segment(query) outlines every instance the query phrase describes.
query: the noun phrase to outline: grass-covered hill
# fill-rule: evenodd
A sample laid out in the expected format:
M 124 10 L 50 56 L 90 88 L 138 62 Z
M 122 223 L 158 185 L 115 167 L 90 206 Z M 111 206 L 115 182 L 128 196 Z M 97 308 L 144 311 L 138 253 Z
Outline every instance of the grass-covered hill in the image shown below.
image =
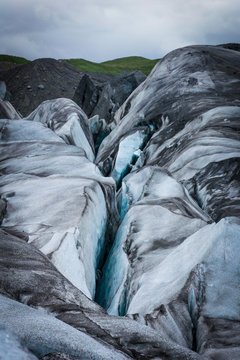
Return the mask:
M 70 65 L 77 69 L 77 70 L 95 72 L 101 72 L 115 74 L 121 73 L 123 71 L 130 71 L 139 70 L 143 72 L 144 74 L 148 75 L 154 66 L 159 60 L 159 59 L 150 60 L 143 57 L 132 56 L 130 57 L 125 57 L 103 62 L 101 63 L 97 63 L 89 61 L 82 59 L 66 59 L 65 61 Z
M 135 56 L 125 57 L 99 63 L 93 62 L 87 60 L 81 59 L 63 59 L 60 61 L 64 61 L 71 66 L 76 69 L 81 71 L 98 72 L 113 74 L 117 74 L 123 71 L 132 71 L 139 70 L 148 75 L 152 69 L 159 59 L 151 60 L 143 57 Z M 31 61 L 21 57 L 14 56 L 8 55 L 0 55 L 0 63 L 5 65 L 6 69 L 14 66 L 28 63 Z
M 15 64 L 25 64 L 29 62 L 31 61 L 29 60 L 28 60 L 22 57 L 13 56 L 9 55 L 0 54 L 0 62 L 7 62 Z
M 30 62 L 30 61 L 22 57 L 12 56 L 10 55 L 0 54 L 0 71 L 5 71 L 10 69 L 13 68 L 18 65 L 22 65 L 27 63 Z

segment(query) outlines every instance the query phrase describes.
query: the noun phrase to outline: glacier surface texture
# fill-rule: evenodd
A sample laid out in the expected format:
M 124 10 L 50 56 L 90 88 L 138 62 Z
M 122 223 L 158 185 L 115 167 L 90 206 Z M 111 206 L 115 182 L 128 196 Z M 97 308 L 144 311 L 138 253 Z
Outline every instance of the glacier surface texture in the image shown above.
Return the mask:
M 96 114 L 90 119 L 74 101 L 64 98 L 44 101 L 28 117 L 20 118 L 12 107 L 8 117 L 0 120 L 0 360 L 62 359 L 71 360 L 87 359 L 222 360 L 240 360 L 240 76 L 240 53 L 234 50 L 211 46 L 190 46 L 173 51 L 158 62 L 150 74 L 130 95 L 116 112 L 113 120 L 108 126 L 109 135 L 97 137 L 106 121 Z

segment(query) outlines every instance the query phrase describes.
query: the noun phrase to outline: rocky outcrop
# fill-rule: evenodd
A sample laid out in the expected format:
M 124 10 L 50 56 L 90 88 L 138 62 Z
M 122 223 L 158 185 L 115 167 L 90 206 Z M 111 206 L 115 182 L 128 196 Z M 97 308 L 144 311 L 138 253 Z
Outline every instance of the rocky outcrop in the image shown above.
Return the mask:
M 9 99 L 18 112 L 27 117 L 34 109 L 44 101 L 63 97 L 73 99 L 84 111 L 89 116 L 97 115 L 109 122 L 113 117 L 116 111 L 131 93 L 146 77 L 144 74 L 139 71 L 114 75 L 110 74 L 81 72 L 70 66 L 66 62 L 53 59 L 38 59 L 28 63 L 8 70 L 0 72 L 0 80 L 5 81 L 9 95 Z
M 146 76 L 139 71 L 135 71 L 129 73 L 123 72 L 110 78 L 102 84 L 95 84 L 91 79 L 90 74 L 83 76 L 74 95 L 73 99 L 86 113 L 90 117 L 96 115 L 104 119 L 108 123 L 112 121 L 116 111 L 123 103 L 138 85 L 145 80 Z
M 10 101 L 16 109 L 18 111 L 24 116 L 28 116 L 36 107 L 46 100 L 54 99 L 62 97 L 68 98 L 72 98 L 80 78 L 80 73 L 76 70 L 65 63 L 52 59 L 38 59 L 36 60 L 0 73 L 0 80 L 5 81 L 7 88 L 11 95 Z M 41 86 L 38 85 L 43 85 L 43 89 Z
M 224 44 L 218 45 L 218 46 L 228 49 L 234 50 L 236 51 L 240 51 L 240 44 L 238 43 L 226 43 L 228 44 Z
M 99 99 L 99 95 L 101 90 L 101 88 L 99 85 L 95 85 L 91 79 L 87 74 L 84 74 L 80 81 L 76 90 L 73 97 L 73 100 L 83 109 L 87 116 L 91 116 L 92 113 Z

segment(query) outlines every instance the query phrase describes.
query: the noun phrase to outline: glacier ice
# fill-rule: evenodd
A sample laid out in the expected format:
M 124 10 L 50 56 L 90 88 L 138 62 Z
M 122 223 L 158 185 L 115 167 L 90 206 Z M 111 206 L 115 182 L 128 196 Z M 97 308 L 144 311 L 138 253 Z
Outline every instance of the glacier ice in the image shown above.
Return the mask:
M 234 256 L 234 250 L 240 234 L 240 228 L 239 224 L 232 224 L 231 220 L 223 219 L 217 224 L 211 224 L 207 225 L 189 237 L 173 251 L 154 269 L 142 275 L 141 280 L 142 285 L 133 297 L 130 305 L 128 309 L 129 314 L 134 312 L 141 313 L 150 312 L 159 304 L 167 304 L 172 298 L 176 296 L 187 280 L 191 270 L 204 261 L 204 272 L 208 272 L 212 279 L 206 279 L 206 283 L 205 296 L 210 297 L 211 302 L 206 301 L 206 316 L 210 314 L 214 317 L 226 317 L 234 318 L 238 317 L 238 301 L 240 288 L 238 281 L 234 275 L 239 264 L 238 257 Z M 230 304 L 225 301 L 224 306 L 217 299 L 221 298 L 219 291 L 226 296 L 230 290 L 232 296 L 234 291 L 236 296 L 229 298 Z M 212 257 L 218 258 L 215 266 L 215 272 L 211 261 Z M 227 255 L 232 257 L 228 264 L 226 258 Z M 148 300 L 149 294 L 151 297 L 151 306 Z M 215 285 L 217 293 L 212 289 Z M 210 268 L 208 271 L 208 262 Z
M 169 175 L 167 172 L 155 166 L 156 167 L 146 167 L 142 170 L 131 173 L 124 179 L 124 183 L 128 191 L 124 190 L 123 199 L 128 198 L 130 208 L 123 220 L 120 226 L 112 249 L 107 260 L 104 271 L 99 298 L 100 303 L 112 314 L 118 314 L 119 308 L 124 309 L 124 306 L 129 306 L 125 302 L 130 302 L 131 293 L 135 293 L 139 287 L 143 277 L 162 261 L 178 245 L 186 238 L 209 222 L 210 218 L 205 214 L 191 198 L 186 189 Z M 151 307 L 146 296 L 146 306 Z M 144 296 L 140 303 L 145 304 Z M 124 202 L 124 207 L 122 211 L 126 211 L 126 205 Z M 121 310 L 121 316 L 125 310 Z M 149 295 L 151 298 L 151 291 Z
M 119 186 L 122 179 L 130 169 L 132 164 L 135 163 L 141 152 L 140 151 L 143 146 L 145 141 L 146 141 L 147 135 L 145 130 L 138 130 L 120 141 L 118 152 L 113 169 L 111 175 Z
M 185 125 L 191 122 L 196 118 L 200 117 L 199 122 L 201 124 L 201 115 L 209 110 L 219 107 L 226 106 L 240 106 L 239 93 L 239 85 L 240 81 L 237 75 L 239 67 L 239 52 L 211 46 L 193 46 L 175 50 L 163 58 L 154 68 L 147 78 L 129 97 L 119 109 L 116 115 L 116 121 L 118 125 L 103 142 L 100 147 L 97 157 L 97 163 L 104 163 L 105 159 L 110 156 L 114 156 L 117 151 L 121 138 L 131 132 L 144 121 L 147 125 L 153 124 L 156 129 L 162 127 L 162 117 L 168 117 L 168 124 L 161 133 L 156 143 L 156 149 L 166 140 L 170 139 L 183 129 Z M 198 85 L 191 84 L 191 78 L 199 78 Z M 151 155 L 155 156 L 154 150 Z M 209 82 L 209 77 L 211 80 L 211 85 Z M 215 71 L 211 71 L 214 67 Z M 199 89 L 202 91 L 195 91 Z
M 53 352 L 66 352 L 72 355 L 80 356 L 85 359 L 99 360 L 102 359 L 127 359 L 128 357 L 106 346 L 103 342 L 99 342 L 83 332 L 79 331 L 59 320 L 41 310 L 37 310 L 15 301 L 4 297 L 0 295 L 0 300 L 1 324 L 3 325 L 25 343 L 27 347 L 33 351 L 39 358 L 47 354 Z
M 240 54 L 235 51 L 212 46 L 191 46 L 171 52 L 157 64 L 150 75 L 129 97 L 117 112 L 114 121 L 109 127 L 112 131 L 101 143 L 94 165 L 94 146 L 89 121 L 80 108 L 69 99 L 57 99 L 43 103 L 25 120 L 0 120 L 0 217 L 2 221 L 0 233 L 0 292 L 5 296 L 0 299 L 1 322 L 39 356 L 49 351 L 58 351 L 93 358 L 184 359 L 238 359 L 240 322 L 239 315 L 239 240 L 240 232 L 239 213 L 240 185 L 239 181 L 240 147 L 239 129 L 240 107 L 239 72 Z M 100 123 L 98 118 L 91 120 L 94 130 Z M 103 268 L 104 257 L 115 237 Z M 108 312 L 92 301 L 94 297 Z
M 45 101 L 36 108 L 26 119 L 29 120 L 43 123 L 43 124 L 51 129 L 61 138 L 68 144 L 75 145 L 81 147 L 85 152 L 87 157 L 90 161 L 94 161 L 94 150 L 93 141 L 87 117 L 80 107 L 78 107 L 71 99 L 59 98 L 61 99 L 49 100 Z
M 50 257 L 59 270 L 87 295 L 93 299 L 95 292 L 95 273 L 101 254 L 102 246 L 104 242 L 107 214 L 111 206 L 107 203 L 109 195 L 115 191 L 115 184 L 111 178 L 104 178 L 94 164 L 87 159 L 83 150 L 74 146 L 66 145 L 64 141 L 50 129 L 45 127 L 42 123 L 25 120 L 1 120 L 2 127 L 1 136 L 1 161 L 0 168 L 4 173 L 0 180 L 1 184 L 1 197 L 7 201 L 7 214 L 2 225 L 7 228 L 15 228 L 28 234 L 30 242 Z
M 6 329 L 1 327 L 0 330 L 0 358 L 6 360 L 37 360 L 37 358 L 26 349 L 24 349 L 18 340 L 10 331 Z
M 239 119 L 240 115 L 239 90 L 239 81 L 223 67 L 229 63 L 234 75 L 240 60 L 239 54 L 209 47 L 204 49 L 199 46 L 181 49 L 171 53 L 156 66 L 150 75 L 131 95 L 118 111 L 115 117 L 117 125 L 109 136 L 103 141 L 97 156 L 97 161 L 102 167 L 108 157 L 112 157 L 112 170 L 120 152 L 119 146 L 122 138 L 137 132 L 138 126 L 146 123 L 152 126 L 152 135 L 142 152 L 136 164 L 128 175 L 123 178 L 119 199 L 119 205 L 122 222 L 118 230 L 115 241 L 104 268 L 102 281 L 98 293 L 98 299 L 111 315 L 126 314 L 141 323 L 152 327 L 169 339 L 215 358 L 216 354 L 235 358 L 236 349 L 239 345 L 235 335 L 239 328 L 235 323 L 239 321 L 236 312 L 230 321 L 226 310 L 231 307 L 232 296 L 239 298 L 238 292 L 233 296 L 232 286 L 239 290 L 239 283 L 234 269 L 227 270 L 236 282 L 227 287 L 225 280 L 220 278 L 215 289 L 207 276 L 217 260 L 210 260 L 216 251 L 221 259 L 225 259 L 225 243 L 232 250 L 235 246 L 231 238 L 238 237 L 239 233 L 236 216 L 239 216 L 239 172 L 240 156 Z M 199 316 L 205 305 L 207 286 L 215 301 L 218 295 L 217 287 L 222 287 L 226 312 L 222 314 Z M 233 343 L 222 339 L 224 326 L 234 336 Z M 206 58 L 218 71 L 212 73 L 205 62 Z M 224 270 L 225 266 L 221 263 L 220 268 L 216 268 L 216 273 L 212 270 L 215 277 Z M 234 261 L 238 262 L 238 256 Z
M 55 317 L 60 320 L 76 329 L 84 332 L 96 338 L 104 341 L 105 345 L 109 346 L 112 351 L 115 347 L 117 357 L 119 350 L 125 353 L 129 358 L 140 357 L 147 358 L 150 351 L 153 357 L 161 356 L 164 360 L 172 356 L 177 359 L 188 358 L 194 360 L 200 359 L 199 355 L 188 349 L 168 340 L 150 327 L 125 317 L 108 316 L 101 307 L 87 297 L 75 287 L 57 270 L 46 256 L 30 244 L 26 242 L 26 235 L 18 231 L 9 229 L 5 230 L 0 229 L 0 275 L 1 291 L 5 296 L 29 306 L 25 307 L 26 312 L 33 307 L 42 310 L 34 315 L 42 313 L 49 316 L 44 318 L 48 321 L 51 317 Z M 23 324 L 26 332 L 32 333 L 31 323 L 25 321 Z M 12 323 L 16 310 L 13 302 L 14 313 L 10 308 L 9 317 Z M 36 326 L 38 317 L 36 315 L 34 321 L 37 342 L 42 340 L 37 337 L 37 330 Z M 72 346 L 64 348 L 64 353 L 72 353 Z M 57 341 L 52 350 L 56 351 L 59 347 Z M 22 339 L 23 343 L 28 343 L 28 338 Z M 45 339 L 47 343 L 48 334 L 46 331 Z

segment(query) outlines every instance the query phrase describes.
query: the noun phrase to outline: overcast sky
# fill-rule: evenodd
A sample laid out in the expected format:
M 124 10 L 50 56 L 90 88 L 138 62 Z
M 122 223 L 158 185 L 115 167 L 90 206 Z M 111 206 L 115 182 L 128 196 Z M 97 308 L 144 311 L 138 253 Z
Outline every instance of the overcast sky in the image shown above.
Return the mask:
M 0 53 L 22 56 L 31 59 L 42 57 L 67 58 L 83 58 L 98 62 L 119 57 L 135 55 L 151 58 L 158 58 L 170 51 L 179 47 L 194 44 L 216 44 L 230 42 L 240 42 L 240 0 L 234 0 L 0 0 Z

